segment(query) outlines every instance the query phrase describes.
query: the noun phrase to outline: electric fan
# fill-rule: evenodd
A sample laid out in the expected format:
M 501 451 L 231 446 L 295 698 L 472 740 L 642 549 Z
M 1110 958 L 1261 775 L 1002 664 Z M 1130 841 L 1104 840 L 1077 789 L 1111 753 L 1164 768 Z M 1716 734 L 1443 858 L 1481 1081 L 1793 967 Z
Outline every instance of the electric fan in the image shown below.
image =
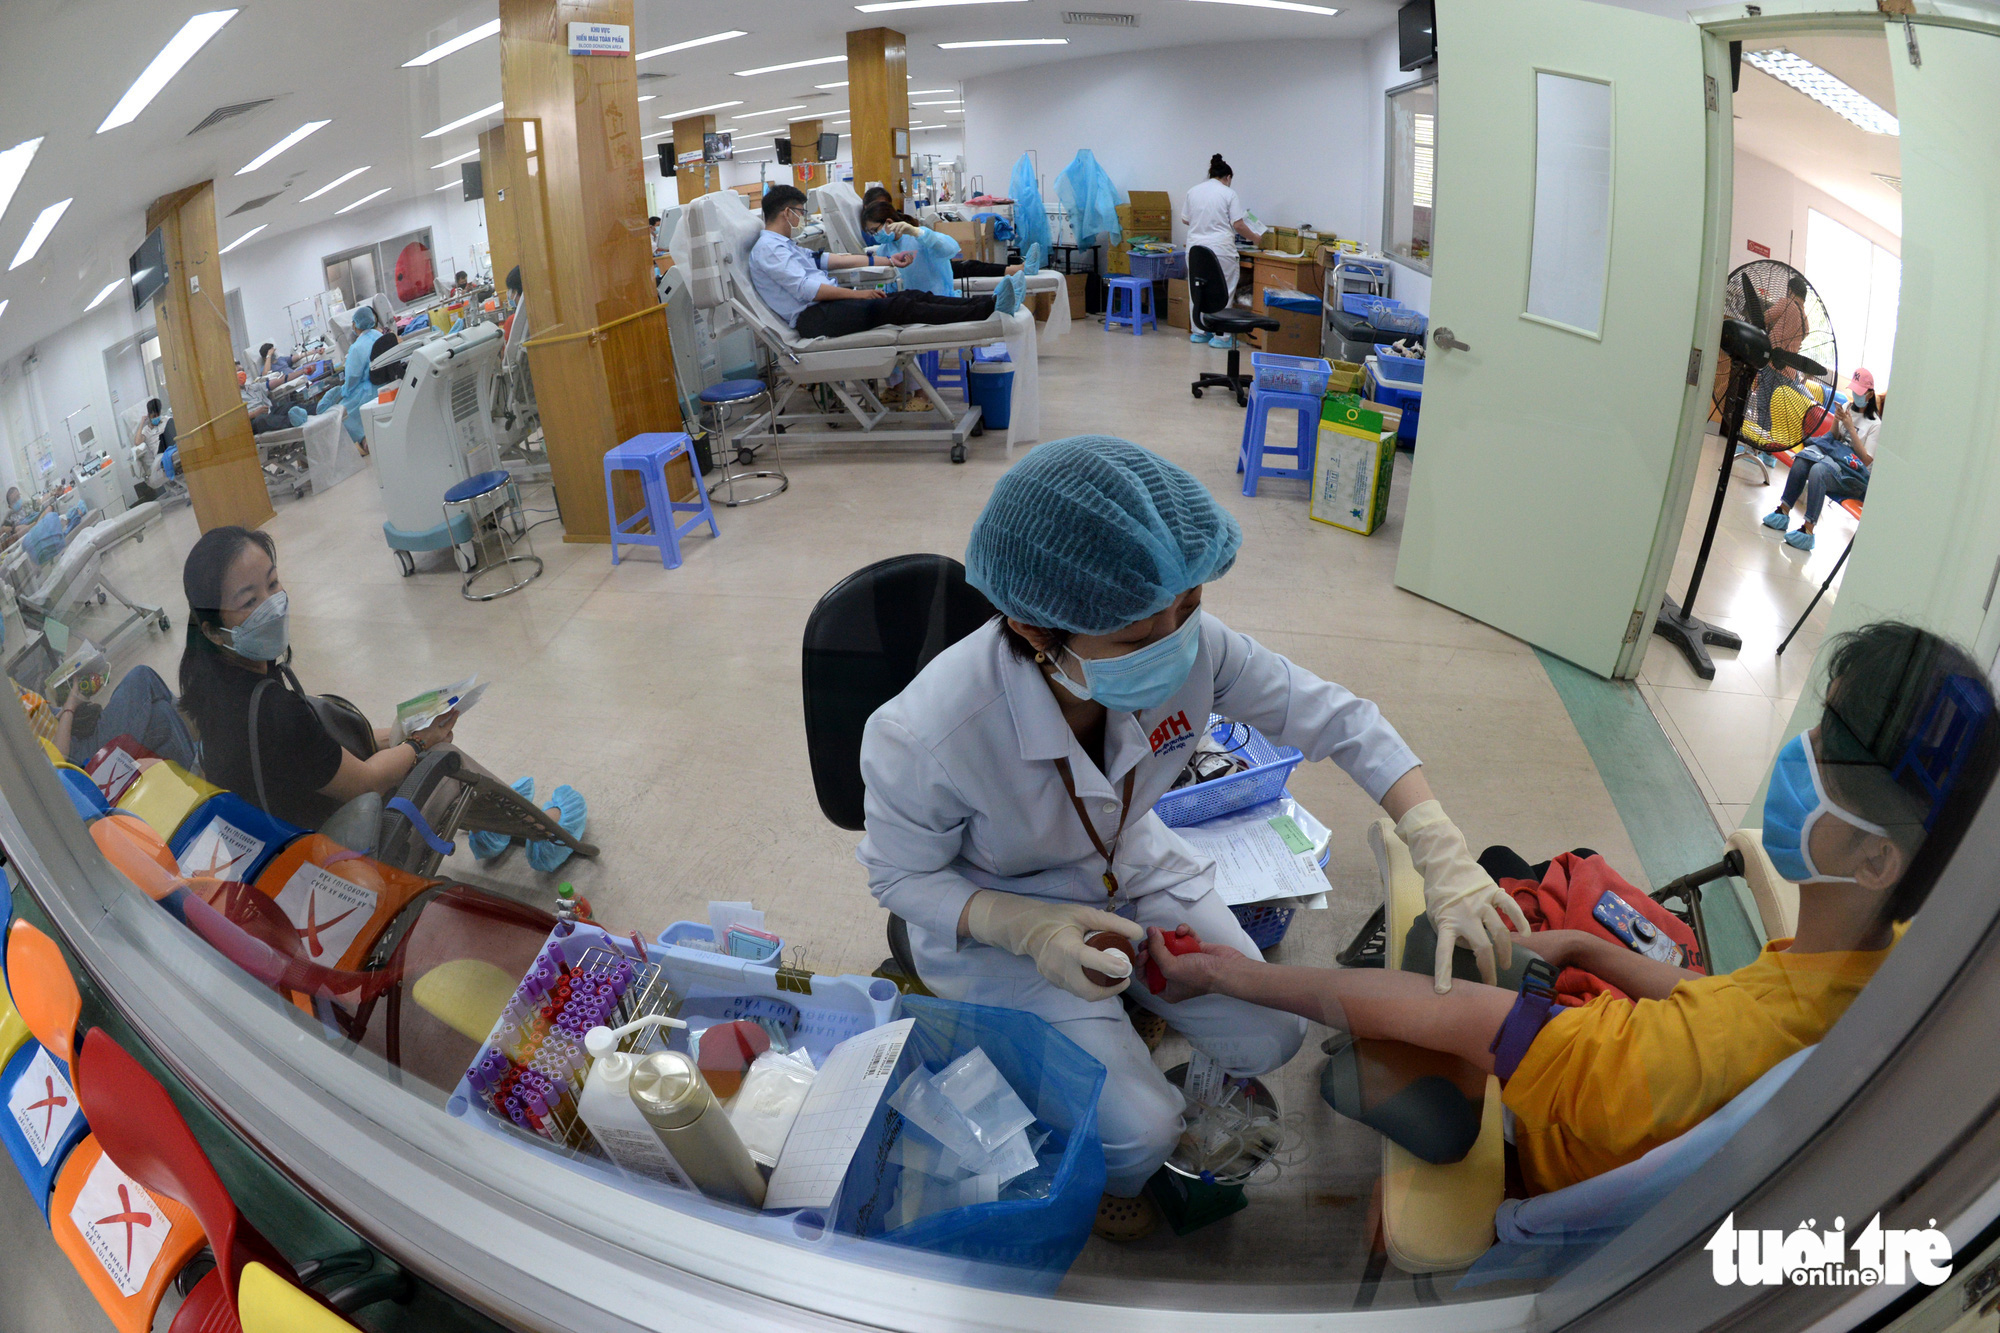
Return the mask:
M 1754 383 L 1769 375 L 1777 388 L 1795 374 L 1831 382 L 1832 370 L 1796 350 L 1811 334 L 1808 305 L 1797 289 L 1817 301 L 1809 285 L 1787 265 L 1769 261 L 1787 295 L 1774 304 L 1761 295 L 1751 270 L 1766 267 L 1765 260 L 1731 274 L 1728 310 L 1721 333 L 1721 351 L 1729 372 L 1721 402 L 1723 450 L 1712 507 L 1684 600 L 1678 606 L 1671 597 L 1664 597 L 1653 631 L 1677 644 L 1702 680 L 1714 679 L 1715 668 L 1704 645 L 1741 649 L 1740 636 L 1697 619 L 1692 612 L 1719 523 L 1736 444 L 1754 442 L 1745 437 L 1746 412 Z M 1824 331 L 1828 356 L 1833 355 L 1830 326 Z
M 1729 276 L 1725 302 L 1724 320 L 1745 320 L 1767 329 L 1772 350 L 1804 357 L 1823 365 L 1828 397 L 1836 380 L 1837 348 L 1830 313 L 1817 292 L 1798 270 L 1781 261 L 1761 259 L 1739 267 Z M 1780 452 L 1796 446 L 1797 440 L 1772 440 L 1771 397 L 1777 389 L 1792 381 L 1779 366 L 1764 366 L 1753 379 L 1745 410 L 1742 446 L 1765 453 Z M 1714 400 L 1718 418 L 1722 412 L 1731 359 L 1726 348 L 1719 357 Z M 1753 296 L 1760 303 L 1758 319 L 1750 318 L 1748 298 Z

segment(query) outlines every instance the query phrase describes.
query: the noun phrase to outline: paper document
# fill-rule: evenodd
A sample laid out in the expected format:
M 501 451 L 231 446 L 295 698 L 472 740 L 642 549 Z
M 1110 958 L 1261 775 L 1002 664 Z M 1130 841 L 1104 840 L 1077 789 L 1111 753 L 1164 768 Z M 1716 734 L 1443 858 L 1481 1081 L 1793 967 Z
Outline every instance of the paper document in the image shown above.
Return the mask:
M 766 1210 L 830 1207 L 889 1082 L 915 1024 L 913 1019 L 903 1019 L 844 1041 L 829 1053 L 809 1091 L 788 1136 L 768 1184 L 764 1206 Z
M 1226 819 L 1175 830 L 1200 854 L 1216 861 L 1215 888 L 1225 904 L 1234 906 L 1278 898 L 1314 896 L 1326 892 L 1327 882 L 1318 865 L 1314 845 L 1291 815 L 1273 812 L 1269 806 L 1257 808 L 1261 817 Z
M 428 726 L 445 713 L 454 710 L 462 715 L 473 707 L 483 695 L 487 685 L 478 682 L 476 674 L 455 683 L 425 692 L 401 703 L 397 707 L 394 727 L 397 738 L 405 737 Z

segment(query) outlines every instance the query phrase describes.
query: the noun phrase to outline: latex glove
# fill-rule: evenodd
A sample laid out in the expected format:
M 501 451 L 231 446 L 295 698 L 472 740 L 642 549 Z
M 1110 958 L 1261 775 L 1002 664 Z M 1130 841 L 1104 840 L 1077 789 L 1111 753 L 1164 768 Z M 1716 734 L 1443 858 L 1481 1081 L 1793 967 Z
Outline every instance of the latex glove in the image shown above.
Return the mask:
M 887 229 L 892 235 L 914 238 L 919 235 L 921 228 L 911 223 L 898 221 L 891 223 Z
M 972 896 L 967 908 L 967 933 L 976 940 L 1034 960 L 1041 975 L 1052 984 L 1089 1001 L 1119 996 L 1130 984 L 1131 960 L 1121 952 L 1087 948 L 1085 936 L 1101 931 L 1115 932 L 1137 943 L 1145 939 L 1145 930 L 1134 922 L 1082 904 L 1053 901 L 984 888 Z M 1100 987 L 1084 977 L 1084 968 L 1121 979 L 1116 986 Z
M 1424 879 L 1426 909 L 1438 936 L 1434 968 L 1434 990 L 1442 995 L 1451 989 L 1454 948 L 1461 943 L 1473 951 L 1482 980 L 1491 985 L 1497 980 L 1496 964 L 1506 967 L 1511 961 L 1512 942 L 1510 928 L 1528 934 L 1530 926 L 1518 904 L 1473 860 L 1463 835 L 1434 798 L 1412 807 L 1395 826 Z

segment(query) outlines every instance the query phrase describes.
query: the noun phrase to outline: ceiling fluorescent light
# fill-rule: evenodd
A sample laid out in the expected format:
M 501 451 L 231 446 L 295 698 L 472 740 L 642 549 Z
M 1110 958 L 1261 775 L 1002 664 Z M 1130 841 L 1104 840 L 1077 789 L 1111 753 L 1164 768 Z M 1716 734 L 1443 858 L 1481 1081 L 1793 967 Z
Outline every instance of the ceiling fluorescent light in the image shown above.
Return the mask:
M 432 169 L 444 169 L 480 155 L 480 149 L 475 149 L 448 160 L 435 165 Z
M 978 4 L 1021 2 L 1019 0 L 879 0 L 879 2 L 858 4 L 854 6 L 860 13 L 872 13 Z
M 237 13 L 236 9 L 200 13 L 188 19 L 133 82 L 96 130 L 99 134 L 134 121 L 166 85 L 215 33 Z
M 844 54 L 749 69 L 734 71 L 736 77 L 747 77 L 770 73 L 837 63 L 845 63 L 848 57 Z
M 844 81 L 814 85 L 817 90 L 830 90 L 840 88 L 845 88 L 849 86 L 849 81 L 843 80 Z
M 344 214 L 390 191 L 394 187 L 384 187 L 336 211 L 336 215 Z
M 0 315 L 3 315 L 9 303 L 8 299 L 0 299 Z
M 1243 6 L 1330 16 L 1335 15 L 1341 11 L 1332 7 L 1297 2 L 1297 0 L 1196 0 L 1196 2 L 1231 4 Z
M 487 118 L 504 110 L 504 102 L 495 104 L 441 126 L 421 136 L 426 139 L 440 136 L 473 123 Z
M 261 167 L 304 139 L 329 124 L 330 120 L 324 119 L 305 123 L 286 136 L 235 173 L 239 176 L 247 174 Z
M 304 203 L 321 197 L 347 181 L 371 168 L 365 166 L 348 172 L 317 190 L 303 197 L 299 202 Z
M 656 95 L 650 95 L 641 96 L 636 100 L 642 104 L 656 99 Z
M 730 30 L 642 52 L 633 58 L 637 61 L 749 35 L 744 30 Z
M 805 109 L 805 104 L 797 104 L 751 113 L 732 114 L 731 120 L 739 120 L 753 118 Z
M 908 105 L 929 107 L 940 106 L 963 106 L 963 99 L 947 100 L 912 102 Z
M 122 278 L 114 280 L 103 287 L 84 308 L 86 312 L 93 310 L 115 291 L 125 286 L 128 280 Z
M 1002 47 L 1068 45 L 1068 39 L 1060 38 L 1034 38 L 1032 39 L 996 39 L 938 43 L 938 49 L 947 50 L 994 48 Z
M 229 244 L 218 251 L 218 255 L 228 253 L 244 243 L 265 229 L 269 224 L 259 224 Z
M 18 187 L 43 140 L 38 136 L 0 153 L 0 217 L 4 215 Z
M 501 29 L 501 22 L 496 19 L 441 44 L 404 63 L 402 68 L 413 68 L 427 66 L 453 53 L 499 33 Z
M 451 189 L 462 187 L 462 181 L 452 181 L 434 189 L 433 192 L 440 192 Z
M 937 89 L 917 90 L 909 90 L 906 96 L 946 95 L 956 93 L 958 89 L 948 88 L 941 88 Z
M 32 260 L 74 199 L 67 198 L 44 209 L 33 224 L 9 266 L 9 270 L 15 269 Z
M 672 130 L 670 129 L 641 136 L 641 142 L 659 138 L 667 137 L 672 134 Z
M 661 115 L 661 119 L 673 120 L 742 105 L 741 99 L 717 104 L 712 104 Z
M 786 134 L 790 131 L 786 128 L 745 132 L 733 132 L 733 142 L 739 142 L 749 139 Z
M 1894 136 L 1899 134 L 1898 118 L 1832 74 L 1787 49 L 1743 52 L 1744 61 L 1818 102 L 1867 132 Z

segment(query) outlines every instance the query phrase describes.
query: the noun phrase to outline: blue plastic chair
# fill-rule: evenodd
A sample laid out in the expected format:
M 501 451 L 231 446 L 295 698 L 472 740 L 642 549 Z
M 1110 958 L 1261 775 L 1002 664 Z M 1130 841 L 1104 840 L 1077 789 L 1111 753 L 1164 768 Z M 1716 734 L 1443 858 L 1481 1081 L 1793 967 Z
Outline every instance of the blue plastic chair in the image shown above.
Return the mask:
M 39 1131 L 33 1143 L 12 1113 L 0 1114 L 0 1139 L 46 1220 L 56 1177 L 70 1154 L 90 1130 L 79 1108 L 67 1065 L 34 1040 L 29 1040 L 9 1060 L 0 1076 L 0 1104 L 12 1104 L 17 1087 L 33 1078 L 24 1113 L 37 1128 L 47 1127 L 46 1138 Z
M 1108 288 L 1104 328 L 1110 332 L 1115 324 L 1129 326 L 1136 337 L 1142 335 L 1148 325 L 1158 328 L 1153 305 L 1153 286 L 1150 280 L 1127 275 L 1113 275 L 1105 279 Z M 1125 299 L 1120 301 L 1121 292 Z
M 706 521 L 713 536 L 719 536 L 708 494 L 695 463 L 688 434 L 656 432 L 638 435 L 606 452 L 604 459 L 607 505 L 612 524 L 611 537 L 613 565 L 620 563 L 620 544 L 649 545 L 659 551 L 664 569 L 678 568 L 682 563 L 679 538 Z M 614 489 L 614 473 L 631 470 L 641 473 L 644 501 L 642 510 L 620 523 Z M 667 483 L 665 470 L 675 457 L 688 456 L 697 494 L 692 502 L 673 501 Z M 631 530 L 644 519 L 650 530 L 642 534 Z M 682 524 L 675 518 L 680 512 L 693 515 Z
M 1266 477 L 1310 480 L 1314 469 L 1321 399 L 1316 396 L 1263 389 L 1253 384 L 1250 390 L 1236 470 L 1244 474 L 1243 495 L 1255 497 L 1259 478 Z M 1297 436 L 1293 446 L 1265 445 L 1264 438 L 1270 413 L 1281 410 L 1295 410 L 1298 415 Z M 1266 452 L 1292 457 L 1292 467 L 1269 467 L 1264 464 Z
M 168 845 L 184 874 L 253 883 L 274 858 L 306 831 L 277 818 L 232 793 L 225 792 L 211 797 L 196 808 L 175 832 Z M 215 837 L 206 841 L 192 865 L 188 856 L 212 825 L 222 824 Z

